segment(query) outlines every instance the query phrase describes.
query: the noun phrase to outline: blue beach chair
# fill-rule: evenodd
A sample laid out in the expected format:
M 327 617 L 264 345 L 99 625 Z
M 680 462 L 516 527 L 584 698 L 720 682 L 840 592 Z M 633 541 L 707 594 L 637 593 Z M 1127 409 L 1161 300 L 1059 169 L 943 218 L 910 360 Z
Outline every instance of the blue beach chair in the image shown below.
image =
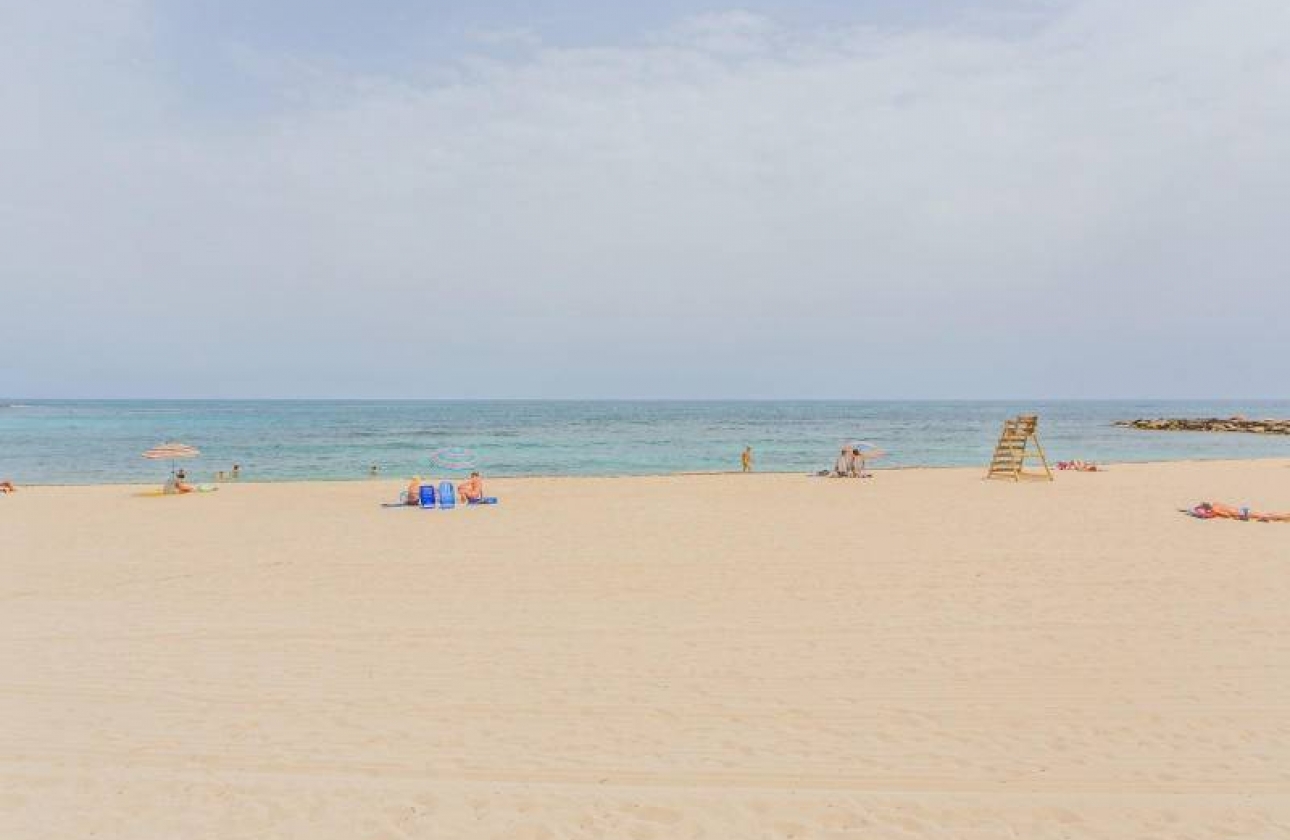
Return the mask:
M 456 502 L 456 496 L 454 487 L 452 483 L 448 481 L 442 481 L 439 486 L 438 493 L 438 500 L 440 509 L 451 509 L 455 508 Z
M 436 503 L 436 493 L 433 485 L 421 485 L 419 489 L 419 495 L 420 507 L 424 509 L 431 509 L 435 507 Z

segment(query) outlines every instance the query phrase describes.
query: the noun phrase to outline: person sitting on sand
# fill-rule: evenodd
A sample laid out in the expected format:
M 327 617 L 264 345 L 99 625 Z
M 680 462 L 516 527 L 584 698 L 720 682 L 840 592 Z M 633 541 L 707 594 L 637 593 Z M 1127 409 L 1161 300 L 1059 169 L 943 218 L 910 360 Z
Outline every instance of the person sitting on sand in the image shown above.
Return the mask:
M 482 479 L 479 472 L 471 472 L 470 478 L 458 484 L 457 489 L 457 495 L 459 500 L 467 504 L 478 504 L 484 497 L 484 491 Z
M 833 477 L 848 477 L 852 475 L 854 471 L 854 459 L 849 448 L 843 447 L 835 463 L 832 473 Z
M 1187 512 L 1196 518 L 1207 519 L 1219 518 L 1266 522 L 1290 522 L 1290 513 L 1264 513 L 1245 508 L 1238 508 L 1220 503 L 1203 502 Z
M 193 492 L 195 488 L 186 482 L 186 473 L 182 470 L 180 470 L 170 477 L 163 488 L 163 492 L 167 494 L 180 494 Z
M 870 476 L 865 472 L 866 464 L 866 460 L 862 451 L 858 447 L 851 450 L 851 459 L 852 469 L 851 476 L 861 478 Z
M 8 494 L 16 492 L 16 487 L 10 480 L 6 480 L 4 481 L 0 481 L 0 493 Z
M 420 490 L 422 483 L 420 476 L 413 476 L 410 480 L 404 495 L 404 504 L 411 506 L 417 506 L 420 502 Z

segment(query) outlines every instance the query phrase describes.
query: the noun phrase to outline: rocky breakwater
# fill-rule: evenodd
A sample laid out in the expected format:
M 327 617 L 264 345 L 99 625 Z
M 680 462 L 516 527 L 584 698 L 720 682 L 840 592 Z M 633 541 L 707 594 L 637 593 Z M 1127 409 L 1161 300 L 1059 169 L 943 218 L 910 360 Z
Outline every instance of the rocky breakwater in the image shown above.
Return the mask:
M 1235 432 L 1261 434 L 1290 435 L 1290 420 L 1280 419 L 1249 419 L 1239 416 L 1227 418 L 1150 418 L 1116 421 L 1114 425 L 1146 430 L 1218 432 Z

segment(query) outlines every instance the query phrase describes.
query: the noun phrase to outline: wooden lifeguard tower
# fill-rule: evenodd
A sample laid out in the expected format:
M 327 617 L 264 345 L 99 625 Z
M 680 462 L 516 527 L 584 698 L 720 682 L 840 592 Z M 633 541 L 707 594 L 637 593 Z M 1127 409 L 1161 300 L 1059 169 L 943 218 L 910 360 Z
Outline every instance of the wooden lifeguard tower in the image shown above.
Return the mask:
M 1023 477 L 1053 480 L 1052 474 L 1037 435 L 1038 415 L 1021 415 L 1006 420 L 989 467 L 987 479 L 1005 478 L 1017 481 Z M 1024 472 L 1026 460 L 1038 458 L 1043 468 L 1044 474 Z

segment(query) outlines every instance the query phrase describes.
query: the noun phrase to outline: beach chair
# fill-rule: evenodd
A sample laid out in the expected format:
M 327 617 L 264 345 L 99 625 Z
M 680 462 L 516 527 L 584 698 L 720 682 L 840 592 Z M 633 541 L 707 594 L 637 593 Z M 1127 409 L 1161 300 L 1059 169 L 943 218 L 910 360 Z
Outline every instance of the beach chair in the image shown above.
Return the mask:
M 435 507 L 436 503 L 436 491 L 433 485 L 424 484 L 419 487 L 419 497 L 420 507 L 424 509 L 431 509 Z
M 1054 479 L 1037 436 L 1038 415 L 1020 415 L 1005 422 L 987 473 L 987 479 L 1005 478 L 1017 481 L 1023 477 Z M 1026 460 L 1038 458 L 1044 470 L 1043 474 L 1025 472 Z
M 455 508 L 456 504 L 456 495 L 454 487 L 452 483 L 448 481 L 442 481 L 439 486 L 438 495 L 438 501 L 440 509 L 446 510 Z

